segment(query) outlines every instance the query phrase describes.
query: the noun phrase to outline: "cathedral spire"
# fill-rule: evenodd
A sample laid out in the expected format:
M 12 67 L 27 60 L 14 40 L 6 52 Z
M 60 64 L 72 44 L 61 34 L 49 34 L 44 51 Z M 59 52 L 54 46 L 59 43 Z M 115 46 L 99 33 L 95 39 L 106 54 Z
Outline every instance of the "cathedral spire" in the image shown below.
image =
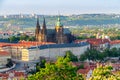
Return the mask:
M 42 28 L 43 40 L 45 43 L 47 40 L 47 32 L 45 19 L 43 16 L 43 24 Z
M 39 18 L 37 18 L 36 30 L 37 29 L 41 30 L 40 29 Z
M 46 24 L 44 16 L 43 19 L 43 29 L 46 29 Z
M 43 24 L 42 28 L 43 34 L 47 34 L 46 24 L 45 19 L 43 16 Z
M 38 42 L 38 40 L 40 31 L 39 18 L 37 18 L 37 20 L 35 32 L 35 37 Z

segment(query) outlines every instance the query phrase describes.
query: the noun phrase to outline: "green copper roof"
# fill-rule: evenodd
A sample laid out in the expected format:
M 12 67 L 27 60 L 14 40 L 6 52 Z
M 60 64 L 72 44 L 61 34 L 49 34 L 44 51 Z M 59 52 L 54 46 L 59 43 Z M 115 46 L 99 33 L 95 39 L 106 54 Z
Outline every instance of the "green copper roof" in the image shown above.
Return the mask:
M 56 24 L 56 26 L 61 27 L 63 26 L 60 20 L 60 18 L 59 16 Z

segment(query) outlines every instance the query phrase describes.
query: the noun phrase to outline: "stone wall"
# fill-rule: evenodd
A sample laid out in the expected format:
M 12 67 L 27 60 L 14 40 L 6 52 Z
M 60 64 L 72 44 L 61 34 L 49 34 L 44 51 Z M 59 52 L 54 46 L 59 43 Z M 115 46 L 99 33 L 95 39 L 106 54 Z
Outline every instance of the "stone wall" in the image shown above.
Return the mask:
M 75 55 L 78 56 L 84 53 L 87 49 L 88 48 L 90 48 L 90 45 L 85 45 L 87 46 L 73 47 L 59 48 L 54 48 L 40 49 L 35 48 L 37 49 L 29 49 L 29 60 L 35 60 L 40 58 L 41 57 L 45 57 L 51 59 L 55 60 L 53 59 L 57 59 L 58 56 L 64 56 L 66 51 L 70 51 L 69 50 Z

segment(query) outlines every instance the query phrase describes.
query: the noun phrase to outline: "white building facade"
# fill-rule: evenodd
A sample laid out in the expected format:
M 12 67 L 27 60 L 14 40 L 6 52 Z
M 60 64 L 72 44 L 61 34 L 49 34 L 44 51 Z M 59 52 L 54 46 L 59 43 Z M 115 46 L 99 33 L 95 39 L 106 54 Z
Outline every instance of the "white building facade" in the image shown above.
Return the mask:
M 78 43 L 80 44 L 76 43 L 78 44 L 73 43 L 69 44 L 54 44 L 44 45 L 35 47 L 25 48 L 27 49 L 22 49 L 22 55 L 21 53 L 22 58 L 20 59 L 23 61 L 30 61 L 39 60 L 41 56 L 42 57 L 47 58 L 51 60 L 54 60 L 58 58 L 56 57 L 63 56 L 64 56 L 66 52 L 67 51 L 71 51 L 75 56 L 79 56 L 85 52 L 89 47 L 90 49 L 90 45 L 88 43 L 84 42 L 85 43 Z

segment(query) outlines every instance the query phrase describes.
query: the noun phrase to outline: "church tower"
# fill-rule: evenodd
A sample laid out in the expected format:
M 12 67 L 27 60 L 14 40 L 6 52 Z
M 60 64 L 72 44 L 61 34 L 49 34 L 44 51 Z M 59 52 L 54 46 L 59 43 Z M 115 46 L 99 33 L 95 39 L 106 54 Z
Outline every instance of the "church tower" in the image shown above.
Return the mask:
M 43 18 L 43 26 L 41 28 L 39 24 L 39 19 L 37 17 L 37 22 L 36 26 L 35 35 L 36 41 L 43 42 L 47 42 L 47 32 L 46 25 L 45 18 Z
M 63 29 L 63 25 L 62 25 L 60 20 L 60 16 L 59 16 L 57 21 L 55 29 L 56 33 L 56 43 L 57 43 L 59 44 L 64 43 L 64 38 Z
M 43 16 L 43 23 L 41 35 L 42 35 L 42 40 L 43 42 L 47 42 L 47 32 L 45 19 Z
M 35 31 L 35 35 L 36 41 L 40 41 L 37 39 L 39 38 L 40 28 L 39 22 L 39 18 L 37 18 L 37 22 Z

